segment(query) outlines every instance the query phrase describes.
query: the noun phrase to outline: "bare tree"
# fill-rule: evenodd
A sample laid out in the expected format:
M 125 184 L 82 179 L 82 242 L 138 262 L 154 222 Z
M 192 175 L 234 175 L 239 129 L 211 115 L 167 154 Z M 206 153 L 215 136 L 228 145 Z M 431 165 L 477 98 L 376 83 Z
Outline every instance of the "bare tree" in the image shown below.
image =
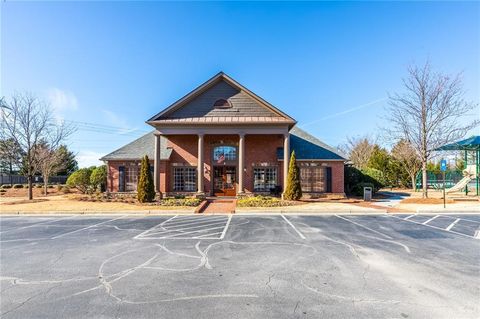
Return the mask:
M 416 175 L 422 166 L 421 160 L 416 151 L 408 141 L 404 140 L 400 140 L 392 149 L 391 153 L 393 157 L 400 165 L 403 170 L 406 171 L 411 180 L 413 190 L 416 191 Z
M 44 184 L 44 195 L 47 196 L 48 194 L 48 182 L 49 178 L 66 167 L 66 163 L 62 161 L 63 159 L 62 153 L 60 152 L 58 148 L 56 149 L 51 148 L 48 144 L 41 144 L 36 150 L 36 156 L 38 163 L 38 170 L 41 174 L 43 178 Z
M 465 101 L 464 92 L 460 75 L 451 76 L 433 72 L 428 62 L 423 66 L 409 66 L 408 75 L 403 81 L 405 92 L 390 95 L 390 101 L 387 110 L 390 123 L 389 134 L 393 139 L 398 141 L 402 139 L 407 140 L 415 150 L 420 158 L 422 166 L 422 176 L 423 198 L 428 197 L 427 184 L 427 163 L 435 149 L 441 146 L 455 141 L 465 136 L 467 132 L 478 124 L 478 120 L 469 121 L 465 119 L 466 114 L 475 108 L 476 104 Z
M 33 197 L 32 185 L 34 176 L 39 170 L 40 163 L 41 159 L 38 155 L 38 151 L 43 143 L 48 144 L 51 148 L 56 149 L 61 142 L 73 132 L 73 127 L 67 126 L 63 123 L 57 123 L 54 119 L 52 111 L 48 104 L 31 94 L 27 93 L 17 93 L 8 101 L 2 100 L 1 117 L 0 138 L 5 139 L 12 139 L 19 148 L 23 155 L 22 160 L 23 172 L 27 178 L 28 182 L 28 197 L 31 201 Z
M 363 169 L 367 166 L 374 149 L 375 143 L 372 143 L 368 137 L 364 137 L 360 138 L 348 138 L 346 143 L 338 148 L 348 157 L 355 167 L 359 169 Z

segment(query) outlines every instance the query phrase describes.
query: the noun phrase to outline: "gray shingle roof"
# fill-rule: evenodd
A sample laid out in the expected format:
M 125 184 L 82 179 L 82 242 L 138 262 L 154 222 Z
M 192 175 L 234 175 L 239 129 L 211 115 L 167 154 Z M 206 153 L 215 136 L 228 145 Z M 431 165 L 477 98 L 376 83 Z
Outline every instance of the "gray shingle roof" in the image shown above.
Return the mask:
M 154 131 L 151 131 L 143 136 L 120 148 L 104 156 L 100 160 L 104 161 L 121 160 L 140 160 L 143 156 L 147 155 L 150 159 L 154 159 Z M 162 136 L 160 141 L 161 145 L 161 160 L 168 160 L 173 150 L 167 147 L 167 137 Z
M 148 120 L 147 123 L 154 126 L 165 123 L 172 124 L 188 122 L 190 124 L 202 124 L 212 122 L 220 122 L 223 124 L 233 122 L 268 123 L 272 122 L 289 124 L 291 128 L 296 122 L 295 120 L 237 82 L 221 71 L 216 75 L 159 113 Z M 230 107 L 226 108 L 217 108 L 213 105 L 220 99 L 228 100 Z
M 290 131 L 290 148 L 295 151 L 296 158 L 300 160 L 346 160 L 346 157 L 338 151 L 306 132 L 295 126 Z M 277 159 L 283 159 L 283 148 L 279 148 L 277 151 Z

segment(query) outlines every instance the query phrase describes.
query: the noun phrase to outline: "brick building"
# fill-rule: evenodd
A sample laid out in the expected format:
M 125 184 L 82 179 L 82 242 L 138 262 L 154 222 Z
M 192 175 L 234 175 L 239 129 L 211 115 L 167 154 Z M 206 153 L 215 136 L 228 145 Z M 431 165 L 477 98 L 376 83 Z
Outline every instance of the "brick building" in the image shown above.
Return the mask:
M 335 150 L 296 126 L 295 120 L 221 72 L 191 92 L 147 121 L 155 129 L 149 133 L 102 158 L 108 166 L 108 192 L 134 192 L 136 188 L 141 158 L 145 155 L 149 156 L 156 190 L 168 195 L 180 193 L 222 196 L 232 196 L 254 193 L 269 193 L 282 190 L 285 184 L 290 154 L 294 149 L 300 169 L 302 189 L 304 193 L 319 194 L 327 193 L 344 194 L 344 157 Z

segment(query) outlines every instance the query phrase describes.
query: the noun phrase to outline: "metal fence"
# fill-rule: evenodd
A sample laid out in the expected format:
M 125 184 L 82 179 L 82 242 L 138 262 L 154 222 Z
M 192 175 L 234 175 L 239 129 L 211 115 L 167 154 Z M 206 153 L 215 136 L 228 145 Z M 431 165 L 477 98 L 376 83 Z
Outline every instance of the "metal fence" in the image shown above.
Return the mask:
M 7 184 L 27 184 L 28 182 L 26 177 L 21 175 L 0 175 L 0 185 Z M 50 177 L 48 182 L 52 184 L 65 184 L 68 177 L 69 176 L 53 176 L 51 177 Z M 44 181 L 42 177 L 40 176 L 34 176 L 33 181 L 35 183 L 43 183 Z

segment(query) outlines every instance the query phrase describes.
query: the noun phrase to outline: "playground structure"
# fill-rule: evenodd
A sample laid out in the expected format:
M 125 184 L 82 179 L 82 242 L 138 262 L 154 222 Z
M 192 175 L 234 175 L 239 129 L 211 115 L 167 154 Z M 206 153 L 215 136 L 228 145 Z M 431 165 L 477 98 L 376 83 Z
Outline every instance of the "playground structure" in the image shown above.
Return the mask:
M 466 169 L 463 170 L 463 178 L 458 181 L 455 185 L 444 185 L 449 188 L 445 190 L 446 193 L 450 193 L 465 190 L 465 195 L 468 195 L 469 189 L 469 184 L 474 181 L 477 197 L 479 194 L 479 187 L 480 145 L 480 136 L 473 136 L 470 138 L 453 143 L 445 145 L 435 150 L 438 151 L 464 151 Z M 468 155 L 469 153 L 473 153 L 470 157 L 470 163 Z
M 445 172 L 445 188 L 452 188 L 464 178 L 463 173 L 461 170 L 450 169 Z M 427 187 L 431 189 L 442 189 L 444 181 L 442 172 L 427 171 Z M 422 188 L 422 173 L 423 172 L 419 171 L 416 176 L 416 189 L 419 190 Z
M 467 165 L 467 167 L 463 172 L 463 176 L 464 176 L 458 183 L 451 187 L 445 190 L 447 194 L 448 193 L 457 192 L 469 187 L 468 186 L 469 184 L 472 180 L 477 179 L 476 165 Z M 477 190 L 477 196 L 478 194 L 478 185 L 476 186 Z M 468 193 L 468 188 L 467 191 Z

